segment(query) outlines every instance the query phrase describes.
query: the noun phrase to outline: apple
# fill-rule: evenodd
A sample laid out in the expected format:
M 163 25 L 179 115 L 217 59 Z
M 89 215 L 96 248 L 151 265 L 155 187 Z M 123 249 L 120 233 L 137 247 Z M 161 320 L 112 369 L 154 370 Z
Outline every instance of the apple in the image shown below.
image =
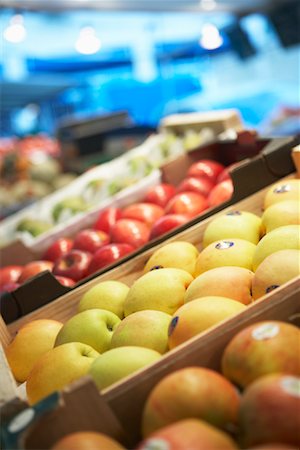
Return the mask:
M 241 433 L 244 444 L 247 446 L 262 444 L 269 444 L 273 442 L 279 442 L 282 444 L 293 445 L 299 448 L 300 444 L 300 378 L 279 373 L 261 377 L 250 385 L 245 391 L 241 401 L 240 412 L 240 419 Z
M 279 372 L 295 375 L 300 375 L 300 367 L 299 354 L 296 350 L 299 346 L 300 332 L 298 328 L 290 324 L 278 321 L 263 321 L 247 327 L 235 335 L 225 348 L 222 359 L 222 372 L 228 379 L 242 387 L 245 387 L 263 375 Z
M 184 295 L 187 287 L 192 282 L 193 278 L 189 273 L 181 269 L 173 268 L 162 268 L 157 270 L 153 270 L 143 275 L 136 280 L 130 288 L 124 304 L 124 309 L 125 317 L 135 312 L 143 310 L 156 310 L 164 312 L 168 314 L 173 314 L 183 303 Z
M 112 242 L 117 243 L 129 244 L 135 248 L 141 247 L 147 243 L 149 239 L 150 234 L 150 230 L 148 226 L 144 223 L 140 221 L 131 219 L 121 219 L 111 228 L 111 238 Z
M 184 342 L 226 319 L 231 317 L 245 310 L 246 306 L 240 302 L 225 297 L 217 296 L 208 296 L 206 297 L 198 298 L 181 306 L 174 314 L 169 329 L 169 347 L 171 350 Z
M 255 300 L 259 298 L 300 275 L 300 250 L 289 249 L 287 250 L 281 250 L 270 255 L 264 259 L 262 263 L 258 267 L 252 281 L 252 291 L 253 299 Z
M 113 333 L 111 341 L 111 348 L 114 348 L 124 346 L 136 346 L 150 348 L 157 351 L 162 354 L 168 351 L 168 329 L 172 316 L 161 311 L 149 310 L 143 310 L 131 314 L 119 323 Z
M 89 373 L 94 380 L 99 390 L 106 388 L 128 376 L 141 369 L 155 362 L 161 358 L 161 354 L 156 351 L 145 347 L 127 346 L 125 347 L 119 347 L 107 351 L 98 357 L 93 363 L 90 368 Z
M 150 236 L 150 240 L 154 239 L 162 235 L 167 233 L 172 230 L 184 224 L 189 220 L 188 216 L 186 216 L 182 214 L 166 214 L 166 215 L 157 220 L 153 225 L 151 229 Z
M 14 376 L 18 382 L 22 383 L 27 379 L 30 372 L 38 359 L 46 352 L 54 347 L 56 337 L 63 325 L 61 322 L 54 320 L 41 319 L 28 322 L 20 328 L 17 334 L 7 347 L 5 351 L 7 359 Z
M 73 216 L 79 213 L 83 213 L 88 209 L 88 205 L 84 199 L 78 196 L 73 196 L 75 197 L 66 198 L 57 203 L 53 208 L 52 212 L 52 216 L 55 222 L 62 222 L 65 217 Z
M 147 436 L 158 429 L 183 419 L 187 419 L 191 417 L 202 420 L 222 429 L 227 430 L 231 429 L 237 425 L 240 397 L 236 388 L 225 377 L 214 371 L 206 368 L 198 367 L 188 367 L 176 371 L 162 378 L 151 391 L 148 397 L 143 411 L 142 422 L 142 432 L 143 436 Z
M 0 288 L 1 288 L 5 285 L 18 282 L 18 280 L 20 276 L 23 269 L 23 267 L 18 265 L 11 265 L 1 268 L 0 269 Z
M 224 169 L 225 167 L 221 164 L 216 161 L 203 159 L 192 164 L 189 169 L 187 173 L 188 176 L 193 177 L 207 177 L 211 182 L 216 183 L 218 177 Z
M 59 276 L 54 277 L 56 278 L 58 282 L 64 286 L 69 287 L 73 287 L 75 285 L 75 281 L 70 278 Z
M 251 290 L 254 273 L 247 269 L 241 267 L 229 266 L 219 267 L 206 271 L 194 279 L 187 289 L 185 294 L 184 303 L 186 303 L 202 297 L 211 296 L 216 296 L 227 297 L 240 302 L 246 305 L 250 304 L 252 300 Z
M 300 225 L 300 214 L 299 199 L 297 200 L 292 200 L 275 203 L 267 208 L 264 212 L 262 218 L 262 225 L 265 232 L 268 233 L 276 228 L 283 226 L 290 225 Z
M 237 238 L 247 240 L 255 244 L 257 244 L 260 238 L 261 226 L 261 218 L 252 213 L 244 211 L 232 210 L 215 218 L 209 223 L 204 232 L 203 239 L 203 247 L 206 247 L 213 242 L 223 239 L 232 238 Z
M 171 214 L 185 214 L 191 218 L 198 215 L 208 207 L 207 199 L 202 195 L 198 193 L 192 192 L 180 192 L 173 197 L 168 203 L 166 207 L 166 213 Z
M 288 200 L 292 200 L 299 201 L 300 195 L 300 180 L 296 179 L 292 179 L 284 181 L 280 181 L 271 186 L 268 190 L 265 196 L 264 201 L 264 209 L 266 209 L 270 206 L 276 203 Z
M 90 346 L 77 342 L 72 342 L 61 345 L 48 351 L 39 358 L 33 367 L 27 379 L 26 386 L 27 397 L 30 405 L 35 404 L 52 393 L 62 389 L 69 384 L 87 374 L 92 363 L 100 354 Z
M 155 204 L 163 208 L 166 206 L 170 199 L 174 196 L 176 192 L 176 188 L 172 185 L 167 183 L 161 183 L 149 189 L 144 199 L 145 202 L 147 202 Z
M 74 248 L 91 253 L 94 253 L 105 245 L 109 244 L 110 238 L 108 234 L 102 231 L 90 229 L 85 229 L 77 233 L 74 239 Z
M 47 271 L 52 271 L 54 266 L 53 262 L 49 261 L 41 260 L 37 260 L 39 261 L 33 261 L 28 263 L 24 266 L 22 271 L 18 280 L 18 283 L 22 284 L 23 283 L 29 279 L 42 272 Z
M 213 188 L 215 184 L 208 178 L 203 176 L 201 177 L 193 177 L 185 178 L 179 185 L 177 189 L 177 192 L 187 192 L 189 191 L 198 193 L 206 197 L 207 197 Z
M 176 241 L 164 245 L 160 248 L 155 251 L 148 260 L 144 268 L 144 273 L 148 272 L 154 268 L 158 267 L 163 268 L 177 268 L 182 269 L 188 272 L 194 277 L 195 272 L 195 268 L 196 260 L 199 254 L 198 249 L 192 244 L 188 242 L 180 241 Z
M 24 232 L 28 233 L 34 237 L 36 237 L 50 230 L 53 226 L 52 224 L 35 218 L 36 219 L 25 218 L 17 225 L 16 230 L 18 232 Z
M 80 342 L 88 345 L 95 349 L 97 352 L 102 353 L 109 349 L 113 332 L 120 322 L 120 318 L 110 311 L 98 309 L 90 309 L 79 313 L 70 318 L 63 326 L 58 334 L 55 343 L 55 347 L 66 343 L 75 342 Z
M 137 450 L 165 449 L 176 450 L 222 450 L 238 450 L 238 448 L 232 439 L 225 433 L 213 427 L 207 423 L 193 418 L 189 418 L 185 420 L 180 420 L 172 424 L 162 428 L 150 435 L 138 445 Z
M 49 247 L 48 248 L 43 256 L 43 259 L 55 262 L 55 261 L 71 251 L 73 247 L 73 240 L 69 238 L 65 238 L 63 237 L 58 239 Z
M 88 272 L 89 265 L 92 259 L 92 255 L 90 253 L 75 249 L 73 249 L 67 254 L 63 256 L 55 262 L 53 269 L 53 274 L 73 279 L 74 281 L 78 281 L 87 276 Z
M 253 268 L 255 272 L 258 267 L 263 261 L 269 255 L 280 250 L 289 249 L 295 249 L 300 250 L 300 225 L 287 225 L 275 229 L 264 236 L 257 245 L 253 260 Z
M 118 244 L 109 244 L 101 248 L 93 255 L 90 263 L 88 269 L 88 275 L 92 274 L 109 265 L 112 264 L 135 250 L 133 246 L 125 243 L 121 244 Z
M 0 289 L 0 296 L 8 292 L 12 292 L 14 291 L 21 286 L 19 283 L 11 282 L 13 283 L 8 283 L 1 286 Z
M 102 433 L 89 431 L 79 431 L 72 433 L 68 434 L 55 443 L 55 445 L 51 447 L 51 450 L 98 450 L 102 449 L 109 450 L 124 450 L 126 449 L 115 440 L 108 436 Z
M 231 179 L 227 179 L 219 183 L 213 188 L 208 197 L 208 203 L 209 207 L 214 207 L 230 200 L 234 191 L 233 183 Z
M 78 313 L 90 309 L 102 309 L 110 311 L 115 314 L 121 319 L 124 317 L 124 305 L 125 299 L 129 291 L 129 287 L 124 283 L 118 281 L 109 280 L 98 283 L 86 291 L 82 297 L 79 303 L 78 308 Z
M 100 213 L 93 227 L 94 229 L 103 231 L 108 234 L 110 234 L 111 229 L 114 224 L 120 219 L 122 218 L 122 211 L 120 208 L 116 207 L 110 207 L 100 212 Z
M 237 239 L 227 239 L 213 242 L 201 251 L 196 262 L 196 268 L 195 275 L 197 276 L 206 271 L 217 267 L 228 266 L 234 266 L 243 267 L 249 270 L 252 270 L 253 258 L 257 247 L 252 243 L 242 239 Z
M 151 227 L 158 219 L 164 215 L 164 209 L 157 205 L 149 203 L 136 203 L 123 208 L 123 218 L 131 219 L 135 220 L 139 220 Z

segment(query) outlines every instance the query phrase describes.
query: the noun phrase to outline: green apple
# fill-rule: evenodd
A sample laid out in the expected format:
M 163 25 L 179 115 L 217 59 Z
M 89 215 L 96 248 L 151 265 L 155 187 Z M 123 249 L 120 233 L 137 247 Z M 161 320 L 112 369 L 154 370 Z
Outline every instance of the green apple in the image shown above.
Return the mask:
M 267 256 L 280 250 L 289 249 L 296 249 L 300 250 L 300 225 L 289 225 L 276 228 L 265 235 L 260 241 L 257 246 L 254 254 L 253 263 L 253 270 L 256 271 L 258 267 Z
M 172 316 L 161 311 L 149 310 L 142 310 L 134 313 L 125 318 L 116 328 L 113 334 L 111 342 L 111 348 L 126 346 L 133 346 L 146 347 L 157 351 L 162 354 L 168 350 L 168 329 Z
M 40 357 L 34 366 L 30 373 L 26 383 L 26 389 L 28 400 L 31 405 L 36 403 L 47 396 L 56 391 L 62 389 L 67 385 L 87 374 L 93 361 L 99 356 L 99 353 L 89 346 L 78 342 L 72 342 L 53 348 Z
M 253 259 L 256 247 L 253 243 L 242 239 L 230 238 L 224 240 L 216 241 L 208 245 L 199 255 L 196 264 L 196 277 L 206 271 L 217 267 L 226 266 L 234 266 L 243 267 L 252 271 Z
M 268 207 L 264 212 L 262 218 L 262 227 L 264 232 L 268 233 L 274 229 L 282 226 L 291 225 L 300 225 L 300 213 L 299 200 L 292 200 L 276 203 Z
M 160 248 L 154 252 L 147 262 L 144 269 L 144 273 L 149 272 L 152 268 L 156 266 L 166 268 L 177 268 L 182 269 L 188 272 L 194 277 L 195 271 L 195 264 L 199 253 L 196 247 L 192 244 L 188 242 L 180 241 L 176 241 L 164 245 Z
M 183 303 L 185 292 L 189 284 L 193 281 L 193 277 L 187 272 L 181 269 L 173 268 L 163 268 L 159 269 L 153 270 L 143 275 L 134 282 L 129 291 L 124 304 L 124 309 L 125 317 L 135 312 L 143 310 L 155 310 L 162 311 L 168 314 L 173 314 Z
M 169 330 L 169 348 L 172 349 L 193 337 L 205 331 L 211 327 L 245 310 L 246 306 L 239 302 L 225 297 L 213 296 L 208 296 L 191 301 L 180 307 L 173 316 Z
M 75 342 L 80 342 L 88 345 L 95 349 L 97 352 L 102 353 L 109 349 L 112 335 L 116 327 L 120 322 L 120 318 L 110 311 L 98 309 L 90 309 L 77 314 L 69 319 L 63 326 L 58 334 L 55 343 L 55 347 L 66 343 Z
M 49 230 L 53 227 L 53 225 L 43 220 L 26 218 L 19 222 L 17 226 L 16 231 L 23 232 L 27 232 L 33 236 L 34 237 L 38 236 L 43 233 Z
M 249 212 L 233 210 L 212 220 L 205 230 L 203 238 L 203 248 L 214 242 L 223 239 L 234 238 L 243 239 L 252 242 L 253 244 L 257 244 L 260 238 L 261 226 L 261 218 L 254 214 Z
M 280 286 L 292 279 L 300 275 L 300 251 L 295 249 L 288 249 L 286 250 L 280 250 L 267 256 L 258 267 L 252 281 L 252 295 L 255 300 L 270 292 Z
M 288 200 L 294 200 L 299 201 L 300 195 L 300 180 L 296 179 L 288 179 L 290 180 L 280 181 L 271 186 L 268 190 L 265 196 L 264 201 L 264 209 L 266 209 L 270 206 L 276 203 Z
M 246 305 L 250 304 L 252 300 L 251 290 L 254 273 L 251 271 L 242 267 L 228 266 L 218 267 L 207 271 L 198 276 L 189 286 L 185 295 L 184 302 L 186 303 L 198 298 L 209 296 L 218 296 L 227 297 L 240 302 Z
M 91 288 L 87 290 L 81 299 L 79 303 L 78 310 L 80 312 L 90 309 L 102 309 L 110 311 L 117 315 L 121 320 L 124 316 L 124 302 L 130 288 L 124 283 L 117 281 L 111 281 L 107 280 L 97 284 Z
M 52 211 L 52 215 L 55 222 L 59 222 L 67 213 L 70 217 L 80 212 L 83 212 L 87 210 L 89 205 L 87 205 L 86 201 L 82 198 L 78 196 L 76 197 L 72 197 L 65 199 L 61 201 L 55 205 Z
M 120 347 L 112 349 L 99 356 L 93 363 L 90 368 L 89 373 L 96 383 L 99 390 L 103 389 L 121 380 L 146 366 L 147 366 L 160 359 L 161 355 L 156 351 L 145 347 L 129 346 L 124 347 Z

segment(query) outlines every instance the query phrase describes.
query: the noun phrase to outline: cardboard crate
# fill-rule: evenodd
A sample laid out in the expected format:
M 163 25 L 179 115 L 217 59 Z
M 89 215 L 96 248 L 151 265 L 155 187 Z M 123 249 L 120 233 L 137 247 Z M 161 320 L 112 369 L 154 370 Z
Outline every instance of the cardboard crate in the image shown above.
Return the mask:
M 170 237 L 174 236 L 226 207 L 240 200 L 295 170 L 291 155 L 291 150 L 296 142 L 294 138 L 264 139 L 241 134 L 238 141 L 213 142 L 179 157 L 165 165 L 161 169 L 163 181 L 176 185 L 180 183 L 191 164 L 202 158 L 207 159 L 213 159 L 227 165 L 239 161 L 238 165 L 231 171 L 234 187 L 234 193 L 230 200 L 214 208 L 210 208 L 197 217 L 180 227 L 148 243 L 115 263 L 80 281 L 72 290 L 73 291 L 98 276 L 126 262 Z M 65 294 L 70 289 L 60 285 L 52 274 L 48 271 L 30 280 L 12 293 L 6 295 L 1 304 L 1 312 L 7 324 L 19 318 Z M 2 251 L 2 262 L 16 263 L 36 259 L 40 254 L 35 255 L 20 242 L 16 242 Z M 44 284 L 48 289 L 41 289 Z
M 116 439 L 128 448 L 133 448 L 141 438 L 140 433 L 142 412 L 147 398 L 153 387 L 166 375 L 181 368 L 192 366 L 200 366 L 219 371 L 222 354 L 227 344 L 235 334 L 249 325 L 266 320 L 279 320 L 295 324 L 300 323 L 300 306 L 297 300 L 299 296 L 300 286 L 299 277 L 265 296 L 251 305 L 246 310 L 199 335 L 166 354 L 157 362 L 97 394 L 95 385 L 88 376 L 63 391 L 60 398 L 55 393 L 30 409 L 17 397 L 15 386 L 8 378 L 6 382 L 10 396 L 2 408 L 3 440 L 3 450 L 19 450 L 48 449 L 59 439 L 69 433 L 76 431 L 100 431 Z

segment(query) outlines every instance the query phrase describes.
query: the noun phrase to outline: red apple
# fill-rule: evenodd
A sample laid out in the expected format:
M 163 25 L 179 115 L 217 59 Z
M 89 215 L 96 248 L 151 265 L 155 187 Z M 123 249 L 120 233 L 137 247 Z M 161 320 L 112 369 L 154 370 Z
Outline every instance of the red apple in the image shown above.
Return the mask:
M 121 258 L 126 255 L 134 251 L 134 247 L 128 244 L 108 244 L 97 251 L 93 256 L 88 269 L 88 273 L 89 275 L 96 272 L 101 269 L 113 263 Z
M 172 197 L 175 195 L 176 191 L 175 187 L 173 185 L 165 183 L 161 183 L 151 188 L 147 193 L 144 199 L 145 202 L 153 203 L 164 208 Z
M 182 225 L 188 221 L 189 219 L 188 217 L 183 215 L 177 214 L 167 214 L 156 221 L 152 227 L 150 234 L 150 239 L 154 239 Z
M 203 159 L 196 162 L 191 165 L 187 173 L 188 176 L 195 177 L 204 176 L 208 178 L 214 183 L 216 183 L 218 177 L 225 167 L 221 164 L 216 161 Z
M 24 267 L 16 265 L 11 265 L 0 269 L 0 287 L 1 287 L 8 284 L 17 282 Z
M 203 177 L 193 177 L 185 178 L 179 185 L 177 189 L 178 192 L 194 192 L 198 193 L 207 197 L 213 188 L 214 184 L 209 178 L 205 177 L 201 176 Z
M 137 248 L 142 246 L 149 241 L 150 230 L 148 226 L 142 222 L 136 220 L 128 219 L 121 219 L 111 228 L 111 238 L 112 242 L 117 243 L 125 243 Z
M 95 253 L 97 250 L 110 242 L 110 236 L 105 232 L 100 230 L 86 229 L 81 231 L 75 236 L 74 241 L 74 248 L 91 253 Z
M 203 195 L 192 192 L 181 192 L 173 197 L 169 202 L 166 207 L 166 212 L 172 214 L 185 214 L 189 216 L 189 217 L 193 217 L 199 214 L 209 206 L 206 199 Z
M 87 275 L 90 262 L 93 256 L 89 253 L 81 250 L 73 249 L 67 254 L 63 256 L 55 262 L 53 270 L 54 275 L 58 275 L 64 277 L 70 278 L 75 281 L 79 281 Z
M 157 205 L 149 203 L 137 203 L 130 205 L 123 209 L 123 218 L 139 220 L 145 223 L 149 226 L 153 226 L 151 225 L 162 216 L 164 215 L 164 209 Z
M 230 170 L 239 165 L 241 163 L 237 162 L 235 163 L 233 163 L 228 166 L 222 171 L 218 177 L 217 182 L 217 184 L 222 182 L 223 181 L 230 179 L 231 179 Z
M 120 208 L 114 207 L 109 207 L 101 212 L 98 217 L 93 227 L 94 229 L 103 231 L 109 234 L 112 227 L 118 220 L 122 218 L 122 212 Z
M 53 267 L 53 262 L 49 261 L 41 260 L 37 261 L 34 261 L 29 263 L 25 265 L 18 280 L 18 283 L 22 283 L 36 275 L 44 271 L 52 271 Z
M 208 198 L 208 202 L 210 207 L 213 207 L 218 205 L 227 201 L 232 197 L 233 191 L 233 184 L 231 179 L 227 179 L 216 185 L 211 192 Z
M 69 238 L 65 238 L 63 237 L 58 239 L 48 248 L 43 257 L 43 259 L 48 260 L 54 262 L 61 257 L 69 252 L 73 247 L 73 240 Z
M 73 279 L 61 276 L 56 276 L 57 281 L 64 286 L 69 287 L 71 287 L 75 285 L 75 281 Z

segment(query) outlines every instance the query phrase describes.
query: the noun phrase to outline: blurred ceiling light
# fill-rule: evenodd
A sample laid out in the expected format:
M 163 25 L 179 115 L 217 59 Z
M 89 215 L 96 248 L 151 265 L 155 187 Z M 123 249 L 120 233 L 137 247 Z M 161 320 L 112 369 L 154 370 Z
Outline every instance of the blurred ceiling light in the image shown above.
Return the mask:
M 9 42 L 14 43 L 18 43 L 23 42 L 26 36 L 26 28 L 24 27 L 24 23 L 23 16 L 19 14 L 15 14 L 10 20 L 9 24 L 3 33 L 4 38 Z
M 78 39 L 77 40 L 75 44 L 75 48 L 79 53 L 88 55 L 93 54 L 98 52 L 101 47 L 101 41 L 96 35 L 94 28 L 90 27 L 85 27 L 80 30 Z
M 223 39 L 218 29 L 215 25 L 211 24 L 205 24 L 202 29 L 200 41 L 199 42 L 201 46 L 205 49 L 210 50 L 214 50 L 220 47 L 223 43 Z
M 201 0 L 200 2 L 200 6 L 203 10 L 210 11 L 214 10 L 216 8 L 217 4 L 215 0 Z

